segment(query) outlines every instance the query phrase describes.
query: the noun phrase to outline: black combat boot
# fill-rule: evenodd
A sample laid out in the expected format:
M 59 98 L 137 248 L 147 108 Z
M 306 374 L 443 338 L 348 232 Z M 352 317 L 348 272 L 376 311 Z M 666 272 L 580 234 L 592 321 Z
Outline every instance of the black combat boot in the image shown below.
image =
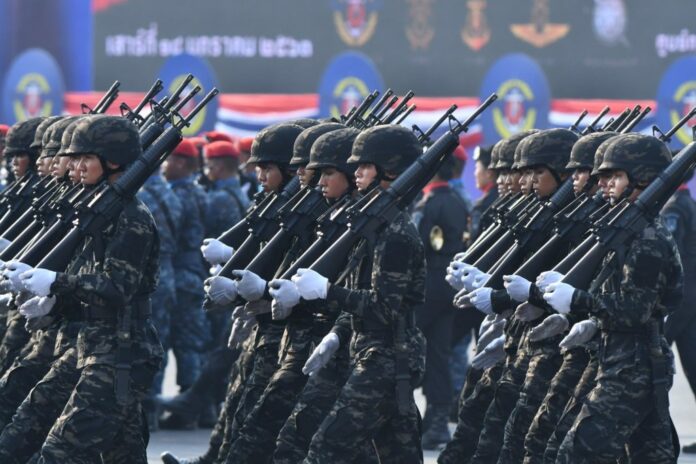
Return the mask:
M 167 464 L 214 464 L 214 459 L 210 458 L 205 455 L 195 458 L 188 459 L 182 458 L 181 459 L 177 458 L 169 452 L 165 452 L 161 454 L 162 463 Z

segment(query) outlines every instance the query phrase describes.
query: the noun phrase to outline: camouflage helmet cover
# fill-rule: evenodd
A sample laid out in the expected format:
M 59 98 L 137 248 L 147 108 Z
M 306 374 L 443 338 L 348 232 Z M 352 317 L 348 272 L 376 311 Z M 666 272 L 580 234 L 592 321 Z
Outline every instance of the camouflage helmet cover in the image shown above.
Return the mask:
M 102 160 L 122 166 L 128 165 L 137 159 L 142 152 L 138 130 L 132 122 L 120 116 L 100 116 L 102 117 L 80 119 L 76 124 L 68 149 L 63 152 L 67 155 L 94 154 L 99 156 Z
M 602 163 L 599 167 L 599 171 L 614 170 L 621 170 L 626 172 L 631 182 L 640 185 L 644 185 L 655 179 L 672 161 L 671 152 L 665 143 L 655 137 L 641 134 L 632 133 L 619 135 L 609 141 L 604 151 L 604 158 Z
M 585 169 L 592 170 L 595 165 L 595 156 L 598 148 L 607 140 L 617 135 L 616 132 L 607 131 L 605 132 L 597 132 L 585 135 L 579 138 L 577 142 L 572 147 L 568 164 L 566 166 L 566 170 L 581 169 Z
M 320 169 L 328 167 L 332 167 L 351 176 L 352 170 L 347 161 L 351 154 L 354 141 L 361 132 L 353 128 L 343 128 L 322 135 L 316 140 L 312 146 L 309 163 L 306 168 L 313 169 Z
M 533 130 L 524 131 L 514 134 L 507 138 L 503 139 L 496 143 L 497 151 L 497 162 L 495 166 L 496 169 L 516 169 L 515 164 L 516 159 L 515 157 L 515 153 L 520 143 L 529 136 L 540 131 L 536 129 L 531 129 Z
M 398 175 L 416 160 L 422 153 L 422 148 L 417 138 L 410 129 L 397 125 L 381 125 L 368 128 L 363 131 L 356 137 L 352 149 L 352 153 L 346 162 L 353 164 L 371 163 L 378 167 L 385 172 Z
M 35 133 L 39 125 L 45 118 L 43 117 L 37 117 L 22 121 L 11 126 L 6 136 L 4 152 L 5 157 L 11 156 L 22 153 L 26 153 L 35 158 L 38 156 L 38 149 L 30 147 L 34 141 Z
M 574 144 L 578 139 L 578 135 L 574 132 L 570 130 L 561 128 L 554 128 L 541 131 L 539 133 L 531 135 L 520 151 L 520 159 L 517 165 L 519 169 L 529 168 L 537 166 L 543 166 L 557 174 L 566 173 L 566 166 L 568 163 L 571 150 Z
M 267 162 L 282 165 L 287 165 L 292 157 L 294 143 L 298 136 L 305 129 L 297 124 L 284 123 L 269 126 L 260 131 L 255 137 L 251 149 L 251 155 L 247 162 L 250 163 L 263 163 Z
M 293 155 L 289 162 L 290 166 L 295 167 L 307 164 L 310 160 L 310 153 L 312 146 L 320 136 L 332 131 L 344 128 L 346 127 L 344 125 L 337 123 L 322 123 L 303 130 L 296 138 L 293 147 Z
M 48 129 L 55 123 L 59 121 L 65 117 L 63 116 L 51 116 L 45 118 L 37 127 L 34 135 L 34 139 L 30 146 L 31 148 L 36 150 L 42 156 L 42 148 L 43 144 L 44 136 Z

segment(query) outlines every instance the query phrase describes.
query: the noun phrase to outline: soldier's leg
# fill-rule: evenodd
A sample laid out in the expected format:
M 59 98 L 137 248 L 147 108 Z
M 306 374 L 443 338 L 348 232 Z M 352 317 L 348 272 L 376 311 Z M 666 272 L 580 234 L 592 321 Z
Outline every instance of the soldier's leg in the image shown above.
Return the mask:
M 628 462 L 637 463 L 663 463 L 675 462 L 679 448 L 678 437 L 674 437 L 674 429 L 668 414 L 660 415 L 655 407 L 634 432 L 628 440 L 627 447 Z
M 147 446 L 143 432 L 143 416 L 140 404 L 136 402 L 130 405 L 125 419 L 123 425 L 116 436 L 114 441 L 114 445 L 108 450 L 102 453 L 102 464 L 115 464 L 148 463 L 146 451 Z
M 493 398 L 497 384 L 503 370 L 503 364 L 501 363 L 485 371 L 473 388 L 471 394 L 460 402 L 457 426 L 451 440 L 437 459 L 439 464 L 456 464 L 468 462 L 476 450 L 486 412 Z M 474 373 L 475 369 L 471 369 L 472 375 L 479 377 Z M 461 391 L 464 394 L 466 388 Z
M 529 464 L 541 462 L 548 441 L 562 413 L 582 375 L 589 360 L 589 354 L 582 346 L 565 352 L 563 356 L 563 363 L 551 382 L 549 389 L 538 410 L 526 435 L 524 444 L 525 450 L 524 464 Z
M 574 423 L 562 442 L 557 459 L 558 464 L 573 463 L 612 463 L 621 457 L 625 445 L 631 436 L 646 420 L 654 409 L 651 374 L 650 369 L 640 365 L 633 365 L 634 360 L 623 360 L 627 366 L 612 366 L 611 370 L 603 366 L 598 375 L 597 384 L 587 397 Z M 669 423 L 663 423 L 667 430 L 658 434 L 657 440 L 670 440 L 663 445 L 659 445 L 660 453 L 666 453 L 670 458 L 662 462 L 673 462 L 675 458 L 673 453 Z
M 115 367 L 104 364 L 87 365 L 81 370 L 80 377 L 62 413 L 51 429 L 42 447 L 40 463 L 45 464 L 63 463 L 92 464 L 101 461 L 100 453 L 113 450 L 118 444 L 115 439 L 130 420 L 140 420 L 138 414 L 138 419 L 133 419 L 134 411 L 138 411 L 138 405 L 146 396 L 153 378 L 160 365 L 133 364 L 130 373 L 130 393 L 125 404 L 121 404 L 117 401 L 114 389 Z M 128 443 L 133 463 L 147 463 L 145 449 L 135 449 L 132 443 Z
M 309 355 L 310 344 L 311 338 L 300 344 L 299 350 L 290 350 L 285 356 L 279 369 L 274 373 L 262 395 L 240 429 L 238 436 L 231 446 L 227 459 L 227 463 L 257 463 L 270 462 L 278 433 L 294 407 L 298 396 L 307 381 L 307 376 L 302 373 L 302 369 Z
M 421 424 L 420 415 L 414 401 L 408 405 L 407 411 L 395 414 L 387 424 L 374 438 L 374 442 L 377 449 L 380 464 L 423 463 L 423 453 L 421 447 L 416 445 L 421 435 Z
M 520 389 L 526 375 L 529 362 L 529 357 L 525 351 L 521 349 L 517 353 L 514 361 L 506 365 L 499 381 L 493 398 L 485 415 L 483 426 L 478 442 L 477 448 L 471 462 L 479 464 L 487 464 L 496 462 L 503 442 L 505 425 L 519 397 Z
M 170 343 L 176 359 L 177 367 L 177 383 L 182 391 L 188 389 L 200 374 L 203 360 L 203 354 L 206 350 L 210 341 L 210 330 L 209 323 L 202 308 L 203 296 L 200 292 L 178 290 L 176 308 L 172 317 Z
M 531 358 L 526 377 L 517 402 L 505 426 L 503 446 L 500 452 L 498 463 L 521 463 L 524 456 L 524 440 L 535 414 L 541 405 L 548 387 L 563 361 L 558 346 L 559 340 L 548 340 L 546 346 L 542 351 Z
M 70 348 L 57 360 L 53 362 L 48 372 L 35 386 L 19 407 L 11 422 L 5 427 L 0 435 L 0 462 L 11 464 L 24 464 L 39 450 L 49 431 L 65 406 L 79 378 L 80 374 L 77 365 L 76 348 Z
M 4 374 L 6 370 L 10 367 L 17 356 L 29 340 L 30 336 L 29 332 L 26 330 L 24 317 L 16 309 L 12 309 L 8 313 L 6 330 L 0 346 L 0 376 Z

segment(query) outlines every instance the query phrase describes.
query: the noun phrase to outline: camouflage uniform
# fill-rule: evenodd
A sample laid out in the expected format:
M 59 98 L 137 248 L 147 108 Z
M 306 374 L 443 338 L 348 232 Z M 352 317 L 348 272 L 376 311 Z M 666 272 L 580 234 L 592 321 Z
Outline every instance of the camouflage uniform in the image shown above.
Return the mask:
M 412 394 L 412 388 L 422 375 L 424 339 L 414 323 L 415 308 L 424 302 L 425 270 L 423 246 L 413 223 L 402 213 L 375 238 L 374 247 L 368 247 L 366 241 L 359 242 L 355 253 L 360 259 L 350 272 L 347 288 L 330 284 L 326 302 L 337 302 L 344 312 L 338 319 L 350 320 L 353 331 L 351 342 L 351 372 L 334 405 L 313 437 L 305 463 L 353 462 L 368 441 L 375 440 L 381 462 L 422 462 L 422 452 L 420 448 L 420 419 Z M 407 362 L 412 383 L 401 399 L 397 387 L 408 387 L 397 382 L 397 366 L 405 355 L 409 358 Z M 396 343 L 399 319 L 407 326 L 406 339 L 412 345 L 407 348 Z M 409 374 L 401 371 L 399 375 Z
M 85 246 L 72 261 L 82 261 L 76 274 L 59 273 L 50 290 L 57 295 L 71 295 L 81 301 L 86 321 L 79 331 L 77 343 L 77 367 L 80 371 L 79 379 L 63 411 L 51 430 L 41 450 L 40 463 L 99 463 L 100 453 L 109 452 L 110 457 L 121 462 L 147 462 L 142 432 L 142 420 L 140 403 L 146 396 L 154 376 L 159 369 L 163 354 L 156 332 L 149 320 L 149 295 L 154 291 L 157 281 L 159 241 L 153 219 L 145 206 L 135 199 L 127 202 L 115 224 L 105 229 L 100 236 L 86 239 Z M 129 368 L 125 372 L 116 366 L 124 362 L 119 337 L 124 338 L 125 330 L 131 342 L 128 354 Z M 127 388 L 117 395 L 117 385 Z M 131 322 L 129 328 L 124 325 L 124 317 Z
M 30 334 L 25 327 L 25 319 L 19 312 L 13 302 L 11 308 L 7 312 L 7 318 L 6 327 L 2 343 L 0 343 L 0 375 L 3 375 L 10 367 L 22 349 L 30 339 Z
M 174 193 L 161 175 L 157 173 L 147 179 L 137 196 L 150 211 L 154 219 L 160 239 L 159 266 L 159 279 L 157 287 L 152 296 L 152 320 L 164 349 L 166 353 L 171 346 L 170 334 L 171 316 L 176 306 L 176 294 L 175 275 L 173 261 L 177 251 L 177 240 L 183 212 L 180 200 Z M 153 395 L 160 393 L 166 360 L 165 356 L 162 370 L 158 374 L 153 384 Z
M 557 461 L 561 463 L 574 462 L 585 463 L 614 462 L 620 455 L 625 444 L 629 460 L 636 462 L 673 462 L 676 458 L 672 440 L 671 423 L 666 402 L 666 390 L 660 392 L 660 385 L 653 382 L 670 381 L 672 372 L 658 372 L 656 357 L 673 361 L 671 353 L 661 333 L 661 322 L 665 315 L 680 302 L 682 287 L 682 267 L 675 242 L 659 218 L 629 245 L 624 258 L 610 252 L 603 264 L 609 266 L 610 274 L 601 284 L 598 280 L 591 288 L 597 288 L 596 292 L 575 291 L 571 306 L 573 310 L 586 310 L 598 317 L 601 333 L 597 384 L 587 397 L 577 418 L 561 445 Z M 656 342 L 650 332 L 659 334 Z
M 174 264 L 176 287 L 176 304 L 172 319 L 170 339 L 177 363 L 177 383 L 183 391 L 191 386 L 200 373 L 203 353 L 207 350 L 210 339 L 210 327 L 204 311 L 202 311 L 203 295 L 202 283 L 207 274 L 199 248 L 205 235 L 204 222 L 207 215 L 207 200 L 205 192 L 195 181 L 195 175 L 169 182 L 182 205 L 182 221 L 178 241 L 177 253 L 174 258 Z

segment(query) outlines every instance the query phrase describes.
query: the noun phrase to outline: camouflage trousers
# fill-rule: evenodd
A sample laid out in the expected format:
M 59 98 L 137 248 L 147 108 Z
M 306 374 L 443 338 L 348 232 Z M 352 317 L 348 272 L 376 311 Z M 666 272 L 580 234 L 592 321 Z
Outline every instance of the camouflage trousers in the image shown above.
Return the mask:
M 21 315 L 17 309 L 12 309 L 8 311 L 7 319 L 7 323 L 3 339 L 0 345 L 0 376 L 4 375 L 5 371 L 10 367 L 22 349 L 30 339 L 30 334 L 25 328 L 25 318 Z
M 573 391 L 580 380 L 589 360 L 589 354 L 583 346 L 566 351 L 563 355 L 563 363 L 551 382 L 547 393 L 532 422 L 524 442 L 525 453 L 524 464 L 541 464 L 547 443 L 557 424 L 565 407 L 572 395 Z
M 0 380 L 0 431 L 10 422 L 17 408 L 37 382 L 45 375 L 54 359 L 54 348 L 58 329 L 56 325 L 45 330 L 39 330 L 33 333 L 23 352 L 17 357 L 12 365 L 5 373 Z
M 668 463 L 677 462 L 672 437 L 672 427 L 668 411 L 660 415 L 655 405 L 650 361 L 636 355 L 626 359 L 613 361 L 610 366 L 608 361 L 600 361 L 596 385 L 587 396 L 571 428 L 566 435 L 559 450 L 556 462 L 560 464 L 573 463 L 585 463 L 590 464 L 613 463 L 622 456 L 625 447 L 629 462 L 644 463 Z
M 355 463 L 370 441 L 374 441 L 381 463 L 416 463 L 423 462 L 423 456 L 420 444 L 420 416 L 412 396 L 401 412 L 395 394 L 396 389 L 394 352 L 390 349 L 379 346 L 363 350 L 354 356 L 352 369 L 331 410 L 324 419 L 311 441 L 305 464 L 318 463 Z
M 563 336 L 557 336 L 538 342 L 528 342 L 523 350 L 530 354 L 529 366 L 516 404 L 505 426 L 503 443 L 498 460 L 499 464 L 520 464 L 524 457 L 524 441 L 536 413 L 544 400 L 548 387 L 562 363 L 563 359 L 558 344 Z
M 42 448 L 39 464 L 59 463 L 90 464 L 101 462 L 118 463 L 147 463 L 146 446 L 143 433 L 143 417 L 140 402 L 146 398 L 155 374 L 159 369 L 159 363 L 137 363 L 130 367 L 130 393 L 125 404 L 121 404 L 117 401 L 114 388 L 116 370 L 114 366 L 107 364 L 90 364 L 81 369 L 79 378 L 62 412 L 51 429 Z
M 308 377 L 302 373 L 302 368 L 316 345 L 331 328 L 331 324 L 309 321 L 296 322 L 289 320 L 282 342 L 280 365 L 269 381 L 266 388 L 240 430 L 237 438 L 231 446 L 226 463 L 258 463 L 271 462 L 278 433 L 295 406 L 298 396 L 305 386 Z
M 239 436 L 239 432 L 267 386 L 270 379 L 278 368 L 278 352 L 284 328 L 282 325 L 264 323 L 259 325 L 255 335 L 250 372 L 246 380 L 236 394 L 238 396 L 225 402 L 225 409 L 227 415 L 223 441 L 218 456 L 218 462 L 224 463 L 232 445 Z
M 176 303 L 171 317 L 169 346 L 173 350 L 177 365 L 177 384 L 184 390 L 188 389 L 200 374 L 205 355 L 210 343 L 210 326 L 206 315 L 202 308 L 204 294 L 196 292 L 177 290 L 176 295 Z
M 49 431 L 65 406 L 81 374 L 77 368 L 77 356 L 75 348 L 70 348 L 52 363 L 48 372 L 34 387 L 18 408 L 11 422 L 4 428 L 0 437 L 0 462 L 8 464 L 25 464 L 33 454 L 39 451 Z
M 485 414 L 494 396 L 496 386 L 503 369 L 503 364 L 499 363 L 480 374 L 480 370 L 470 368 L 467 374 L 467 379 L 459 399 L 458 418 L 457 426 L 451 440 L 438 457 L 438 464 L 459 464 L 469 462 L 476 450 L 484 419 Z
M 504 438 L 505 425 L 518 400 L 521 387 L 525 379 L 530 359 L 529 354 L 522 349 L 518 349 L 513 360 L 508 359 L 499 380 L 492 400 L 486 412 L 481 433 L 479 437 L 477 447 L 471 462 L 478 464 L 489 464 L 497 461 Z
M 594 388 L 599 362 L 596 356 L 596 350 L 589 353 L 590 359 L 585 369 L 561 415 L 546 445 L 543 462 L 546 464 L 555 464 L 560 446 L 575 420 L 587 395 Z

